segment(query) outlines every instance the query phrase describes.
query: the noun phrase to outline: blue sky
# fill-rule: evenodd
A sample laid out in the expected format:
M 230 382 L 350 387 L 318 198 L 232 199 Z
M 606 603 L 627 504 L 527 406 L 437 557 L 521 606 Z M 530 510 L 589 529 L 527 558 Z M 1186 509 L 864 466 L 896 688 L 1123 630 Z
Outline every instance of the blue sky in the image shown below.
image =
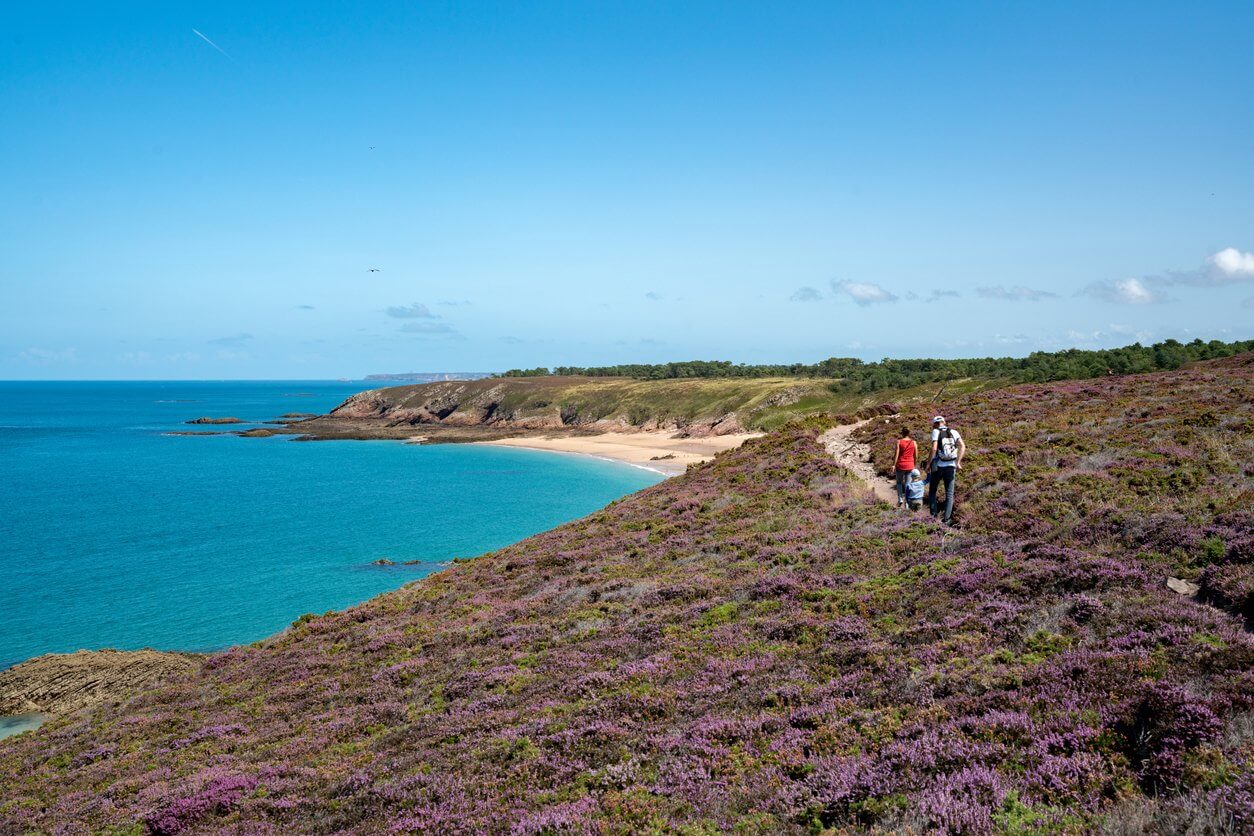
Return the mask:
M 1254 3 L 388 3 L 13 3 L 0 9 L 0 378 L 319 378 L 414 370 L 467 370 L 699 358 L 775 362 L 828 357 L 1020 355 L 1039 349 L 1120 345 L 1139 340 L 1254 337 L 1254 57 Z

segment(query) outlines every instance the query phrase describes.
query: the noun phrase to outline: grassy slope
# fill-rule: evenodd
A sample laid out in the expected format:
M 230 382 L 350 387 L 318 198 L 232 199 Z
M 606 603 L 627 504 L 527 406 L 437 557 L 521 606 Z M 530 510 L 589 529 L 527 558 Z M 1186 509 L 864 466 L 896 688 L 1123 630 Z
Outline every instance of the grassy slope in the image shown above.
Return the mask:
M 555 415 L 561 410 L 577 416 L 581 425 L 602 419 L 620 419 L 637 426 L 653 421 L 674 420 L 683 425 L 694 421 L 716 419 L 734 411 L 747 429 L 773 429 L 799 416 L 823 413 L 848 413 L 889 400 L 931 400 L 944 385 L 947 394 L 977 391 L 999 385 L 995 380 L 964 380 L 868 394 L 845 393 L 834 389 L 832 380 L 793 378 L 638 380 L 626 378 L 572 377 L 494 379 L 454 384 L 441 383 L 386 388 L 375 393 L 387 403 L 402 406 L 418 404 L 435 392 L 462 390 L 463 411 L 468 414 L 483 402 L 483 394 L 494 390 L 493 399 L 499 400 L 498 415 L 515 415 L 518 419 Z
M 975 529 L 1027 536 L 1055 536 L 1110 557 L 1133 557 L 1161 576 L 1174 575 L 1200 581 L 1211 599 L 1254 622 L 1254 512 L 1254 409 L 1254 355 L 1247 354 L 1178 371 L 1045 385 L 1028 385 L 940 405 L 905 404 L 902 416 L 924 442 L 931 413 L 939 408 L 978 450 L 961 476 L 959 516 Z M 870 426 L 861 435 L 873 445 L 879 471 L 891 474 L 893 447 L 900 419 Z
M 1013 389 L 946 405 L 975 448 L 964 480 L 966 527 L 957 533 L 871 503 L 820 450 L 814 426 L 784 429 L 588 517 L 340 613 L 310 620 L 262 646 L 239 648 L 214 658 L 197 678 L 149 693 L 114 711 L 64 721 L 0 745 L 0 819 L 16 831 L 72 824 L 211 832 L 236 823 L 243 832 L 423 830 L 546 832 L 654 828 L 762 832 L 824 828 L 1062 829 L 1177 830 L 1189 822 L 1235 832 L 1254 825 L 1250 777 L 1254 644 L 1236 617 L 1163 590 L 1162 571 L 1215 558 L 1230 566 L 1249 560 L 1249 462 L 1254 433 L 1247 362 L 1141 379 Z M 1145 475 L 1173 493 L 1141 494 Z M 1096 415 L 1105 423 L 1096 437 L 1085 427 Z M 1110 476 L 1091 475 L 1101 458 Z

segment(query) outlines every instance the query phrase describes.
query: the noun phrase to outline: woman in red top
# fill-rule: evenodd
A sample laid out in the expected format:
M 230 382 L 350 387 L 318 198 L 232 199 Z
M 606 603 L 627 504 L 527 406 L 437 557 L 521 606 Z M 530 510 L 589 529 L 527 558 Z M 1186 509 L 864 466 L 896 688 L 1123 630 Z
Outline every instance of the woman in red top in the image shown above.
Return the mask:
M 896 443 L 895 456 L 895 469 L 897 500 L 897 507 L 902 507 L 906 497 L 906 486 L 910 478 L 911 471 L 916 467 L 917 445 L 911 437 L 907 427 L 902 426 L 900 437 Z

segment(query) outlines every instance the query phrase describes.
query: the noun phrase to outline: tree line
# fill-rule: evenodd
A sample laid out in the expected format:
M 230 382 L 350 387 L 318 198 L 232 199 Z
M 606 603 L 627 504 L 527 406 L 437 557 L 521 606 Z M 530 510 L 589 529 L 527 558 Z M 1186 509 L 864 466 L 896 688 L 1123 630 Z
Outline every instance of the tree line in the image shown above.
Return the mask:
M 1229 342 L 1196 340 L 1186 343 L 1171 339 L 1148 346 L 1137 343 L 1120 348 L 1096 350 L 1067 349 L 1055 352 L 1034 352 L 1023 358 L 915 359 L 887 359 L 870 363 L 854 358 L 831 358 L 812 364 L 752 364 L 700 360 L 654 364 L 627 364 L 591 367 L 561 366 L 553 368 L 511 369 L 500 376 L 504 377 L 581 376 L 604 377 L 626 377 L 644 380 L 785 377 L 832 378 L 848 391 L 871 392 L 964 378 L 1004 378 L 1017 382 L 1046 382 L 1175 369 L 1188 362 L 1226 357 L 1254 350 L 1254 340 Z

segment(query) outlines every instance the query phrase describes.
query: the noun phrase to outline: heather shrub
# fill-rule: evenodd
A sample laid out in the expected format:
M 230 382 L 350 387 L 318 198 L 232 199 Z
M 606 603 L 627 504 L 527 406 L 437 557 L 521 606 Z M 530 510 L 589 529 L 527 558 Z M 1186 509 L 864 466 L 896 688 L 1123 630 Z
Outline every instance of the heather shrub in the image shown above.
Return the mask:
M 1248 623 L 1254 623 L 1254 563 L 1216 563 L 1206 567 L 1198 580 L 1202 593 L 1207 599 L 1242 615 Z
M 943 832 L 1250 832 L 1250 757 L 1254 734 L 1254 641 L 1237 614 L 1250 563 L 1250 498 L 1225 457 L 1251 462 L 1247 359 L 1160 375 L 1008 389 L 943 406 L 973 447 L 959 483 L 960 530 L 874 504 L 817 443 L 823 420 L 799 422 L 577 521 L 451 568 L 341 613 L 303 618 L 285 634 L 211 657 L 198 674 L 94 713 L 54 721 L 37 732 L 0 742 L 0 832 L 300 833 Z M 1177 596 L 1163 585 L 1167 574 L 1189 570 L 1200 580 L 1206 601 Z M 1179 479 L 1132 477 L 1142 470 L 1180 466 Z M 1197 420 L 1206 410 L 1241 422 Z
M 1186 755 L 1197 746 L 1217 739 L 1223 724 L 1208 704 L 1180 686 L 1159 682 L 1149 687 L 1144 697 L 1136 703 L 1131 719 L 1117 725 L 1125 740 L 1125 752 L 1143 785 L 1148 791 L 1157 792 L 1176 787 L 1183 777 Z

